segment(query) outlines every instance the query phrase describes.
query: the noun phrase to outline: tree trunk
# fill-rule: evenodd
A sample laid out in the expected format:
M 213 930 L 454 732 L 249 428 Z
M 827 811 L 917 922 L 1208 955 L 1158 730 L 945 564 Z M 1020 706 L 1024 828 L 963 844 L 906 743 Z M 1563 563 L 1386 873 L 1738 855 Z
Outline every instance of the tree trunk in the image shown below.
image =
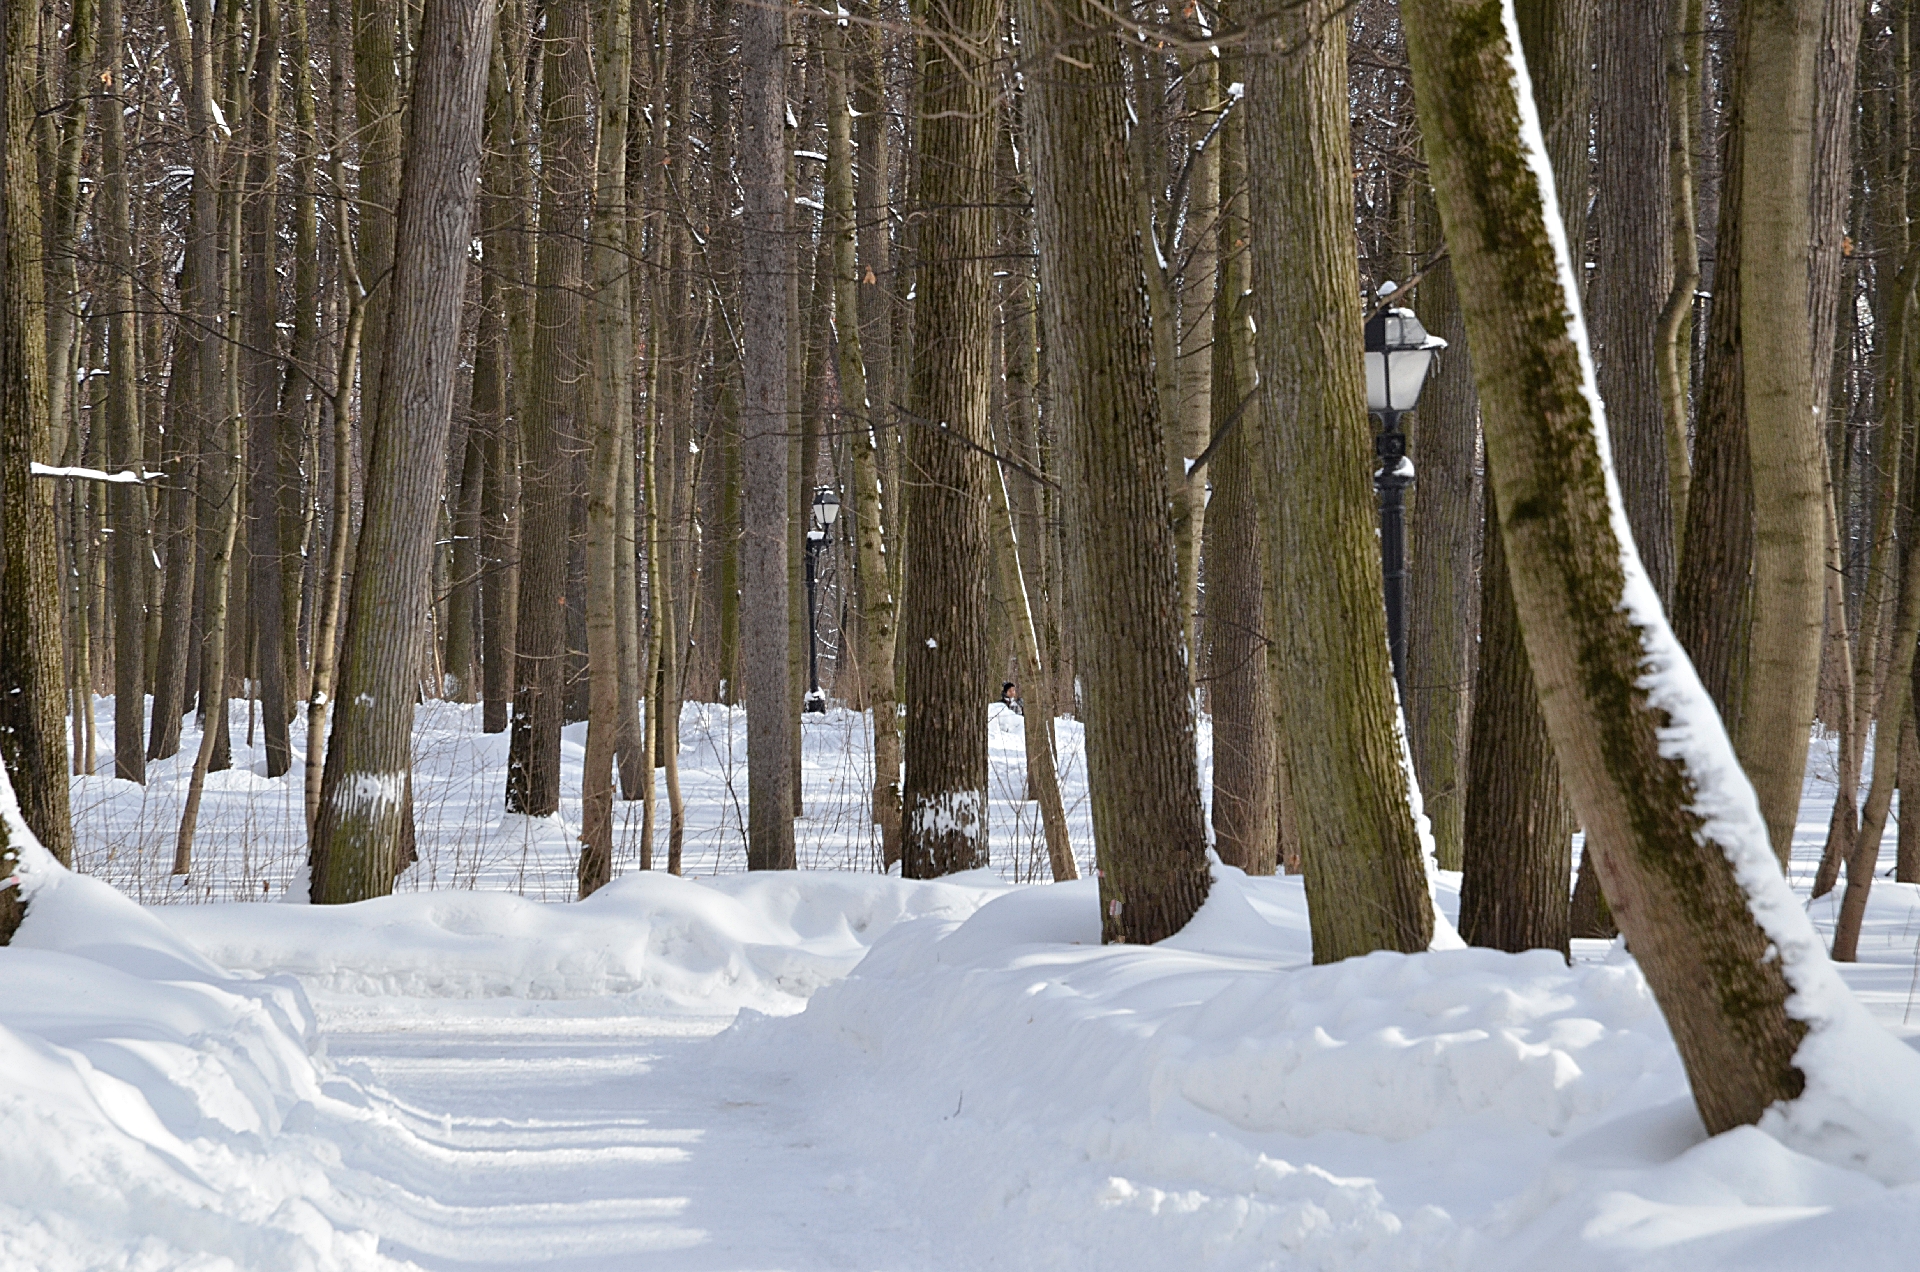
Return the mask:
M 1797 960 L 1819 960 L 1810 932 L 1768 856 L 1763 819 L 1736 772 L 1718 761 L 1712 709 L 1670 631 L 1626 531 L 1625 511 L 1607 467 L 1595 392 L 1585 372 L 1572 259 L 1549 208 L 1547 162 L 1524 139 L 1538 134 L 1538 115 L 1515 87 L 1509 34 L 1472 0 L 1411 0 L 1403 7 L 1422 129 L 1472 342 L 1492 477 L 1517 606 L 1554 746 L 1614 909 L 1674 1033 L 1703 1120 L 1710 1133 L 1753 1122 L 1778 1101 L 1799 1095 L 1805 1080 L 1792 1061 L 1806 1026 L 1790 1018 L 1781 946 L 1792 940 Z M 1711 799 L 1712 820 L 1696 810 Z
M 1443 869 L 1461 869 L 1467 788 L 1467 751 L 1475 662 L 1474 634 L 1479 606 L 1474 574 L 1475 542 L 1479 508 L 1477 403 L 1451 264 L 1442 256 L 1431 264 L 1419 289 L 1419 313 L 1430 331 L 1450 342 L 1431 375 L 1413 424 L 1410 448 L 1419 478 L 1409 511 L 1409 627 L 1405 713 L 1410 750 L 1434 840 L 1437 863 Z M 1445 251 L 1430 193 L 1423 181 L 1414 193 L 1420 260 Z
M 32 479 L 29 465 L 37 458 L 51 459 L 40 201 L 33 93 L 38 74 L 35 7 L 9 4 L 0 27 L 0 92 L 4 92 L 5 118 L 0 134 L 0 364 L 0 760 L 12 778 L 27 826 L 63 864 L 71 864 L 73 848 L 63 711 L 66 677 L 59 610 L 62 592 L 56 573 L 54 482 Z M 10 935 L 20 916 L 16 889 L 0 889 L 0 939 Z
M 741 258 L 742 393 L 740 411 L 741 488 L 741 696 L 748 713 L 748 862 L 750 870 L 795 868 L 792 817 L 792 738 L 794 706 L 789 670 L 789 462 L 787 274 L 793 267 L 786 186 L 786 80 L 785 15 L 778 7 L 747 5 L 740 11 L 740 60 L 743 67 L 739 179 L 744 199 Z
M 312 899 L 319 903 L 351 902 L 390 892 L 407 824 L 416 663 L 427 621 L 423 584 L 432 552 L 437 496 L 444 485 L 448 434 L 459 355 L 460 315 L 475 202 L 488 57 L 497 7 L 486 0 L 426 0 L 414 76 L 382 375 L 367 459 L 367 486 L 340 680 L 340 712 L 331 736 L 312 850 Z
M 1218 285 L 1211 324 L 1213 377 L 1210 433 L 1217 438 L 1230 428 L 1208 466 L 1214 489 L 1205 529 L 1207 671 L 1213 722 L 1213 833 L 1221 861 L 1256 875 L 1275 874 L 1283 860 L 1281 766 L 1269 665 L 1272 643 L 1266 625 L 1267 598 L 1262 500 L 1264 451 L 1258 398 L 1247 401 L 1254 388 L 1249 289 L 1250 267 L 1245 109 L 1237 104 L 1222 124 Z M 1224 79 L 1243 73 L 1239 54 L 1228 52 L 1221 70 Z
M 335 244 L 342 307 L 341 334 L 332 391 L 332 522 L 324 576 L 316 588 L 317 608 L 307 718 L 307 753 L 304 774 L 304 804 L 309 837 L 309 896 L 313 881 L 312 838 L 318 815 L 324 770 L 325 740 L 332 698 L 339 623 L 351 537 L 352 406 L 366 313 L 364 283 L 358 269 L 346 203 L 346 166 L 341 126 L 346 114 L 346 39 L 341 4 L 332 9 L 335 26 L 331 92 L 336 132 L 332 144 L 331 183 L 335 192 Z
M 1279 689 L 1285 751 L 1303 847 L 1315 962 L 1329 962 L 1382 949 L 1421 951 L 1432 941 L 1433 915 L 1399 732 L 1381 595 L 1375 500 L 1368 486 L 1369 429 L 1365 409 L 1359 279 L 1352 237 L 1353 213 L 1345 54 L 1333 8 L 1317 1 L 1288 11 L 1275 28 L 1276 45 L 1249 67 L 1249 168 L 1252 180 L 1255 287 L 1264 418 L 1271 428 L 1268 462 L 1272 584 L 1285 611 L 1274 631 L 1284 663 Z
M 1677 577 L 1691 481 L 1691 460 L 1688 443 L 1693 301 L 1701 277 L 1693 157 L 1705 56 L 1705 0 L 1669 0 L 1665 50 L 1668 117 L 1667 209 L 1671 284 L 1654 340 L 1673 518 L 1674 573 Z
M 1723 111 L 1724 141 L 1712 274 L 1707 286 L 1713 296 L 1704 345 L 1683 556 L 1674 599 L 1674 627 L 1737 745 L 1743 736 L 1748 636 L 1751 615 L 1754 512 L 1745 397 L 1741 323 L 1743 208 L 1745 28 L 1742 24 L 1728 73 Z
M 971 447 L 986 443 L 991 349 L 991 197 L 996 120 L 991 64 L 1000 16 L 995 0 L 957 0 L 953 6 L 928 12 L 932 36 L 923 43 L 917 108 L 919 160 L 915 173 L 917 276 L 907 410 L 905 539 L 913 558 L 904 593 L 906 719 L 901 870 L 906 877 L 926 878 L 988 865 L 986 716 L 988 698 L 987 509 L 984 463 Z
M 560 793 L 560 736 L 566 704 L 568 544 L 574 451 L 579 444 L 576 414 L 582 368 L 578 357 L 581 321 L 582 234 L 593 178 L 593 140 L 588 94 L 591 75 L 585 0 L 558 0 L 548 7 L 544 43 L 541 192 L 535 312 L 526 412 L 521 422 L 522 469 L 516 681 L 506 798 L 508 811 L 542 818 L 558 810 Z
M 109 348 L 107 419 L 109 468 L 144 471 L 144 438 L 138 415 L 137 312 L 135 306 L 135 259 L 130 206 L 122 93 L 125 58 L 123 13 L 119 0 L 104 0 L 100 7 L 101 57 L 99 78 L 109 107 L 102 111 L 101 176 L 98 229 L 108 268 Z M 142 485 L 116 484 L 106 489 L 112 552 L 115 722 L 115 776 L 145 784 L 145 647 L 147 572 L 151 567 L 147 491 Z
M 286 656 L 282 543 L 280 539 L 283 490 L 299 478 L 281 467 L 288 450 L 282 435 L 286 422 L 280 411 L 280 365 L 277 356 L 277 200 L 279 85 L 281 68 L 278 21 L 270 4 L 257 9 L 263 16 L 250 88 L 250 148 L 243 187 L 246 297 L 242 328 L 247 351 L 241 359 L 248 446 L 248 491 L 246 513 L 249 619 L 256 636 L 251 649 L 266 736 L 267 776 L 280 777 L 290 770 L 292 759 L 289 731 L 290 669 Z
M 1653 316 L 1663 309 L 1671 288 L 1667 145 L 1668 136 L 1667 13 L 1676 0 L 1614 0 L 1597 6 L 1595 37 L 1595 262 L 1587 289 L 1598 384 L 1607 408 L 1611 444 L 1635 542 L 1654 585 L 1664 601 L 1671 598 L 1675 566 L 1666 425 L 1661 403 Z
M 612 879 L 613 764 L 620 723 L 622 682 L 616 600 L 620 469 L 632 467 L 633 339 L 628 256 L 626 169 L 632 57 L 631 0 L 605 0 L 595 15 L 599 144 L 589 277 L 591 445 L 586 496 L 587 536 L 586 616 L 590 682 L 589 719 L 582 782 L 583 813 L 578 877 L 579 895 L 584 899 Z
M 1486 511 L 1482 577 L 1480 673 L 1474 705 L 1459 925 L 1461 936 L 1470 944 L 1514 952 L 1543 947 L 1570 956 L 1568 883 L 1571 873 L 1571 837 L 1574 829 L 1547 725 L 1541 711 L 1508 570 L 1497 507 L 1489 500 Z
M 828 77 L 828 233 L 833 239 L 835 319 L 842 418 L 851 429 L 854 560 L 860 587 L 863 688 L 872 723 L 874 768 L 871 792 L 871 819 L 880 829 L 884 868 L 900 859 L 901 745 L 894 677 L 897 612 L 888 572 L 883 493 L 879 482 L 876 389 L 884 393 L 884 382 L 868 380 L 865 338 L 871 327 L 869 309 L 884 309 L 878 285 L 862 285 L 859 265 L 847 31 L 837 25 L 828 27 L 825 60 Z
M 1740 321 L 1744 353 L 1744 384 L 1754 505 L 1754 610 L 1740 758 L 1759 796 L 1776 854 L 1784 867 L 1790 857 L 1817 687 L 1823 606 L 1825 438 L 1812 396 L 1808 296 L 1814 71 L 1821 15 L 1794 0 L 1745 0 L 1740 15 L 1744 38 L 1741 121 L 1743 139 Z
M 1204 814 L 1199 795 L 1178 562 L 1162 467 L 1160 400 L 1151 377 L 1148 317 L 1137 279 L 1157 265 L 1143 257 L 1123 143 L 1127 116 L 1119 50 L 1103 11 L 1083 2 L 1049 5 L 1028 0 L 1021 15 L 1041 47 L 1058 47 L 1071 38 L 1088 63 L 1058 62 L 1029 86 L 1035 201 L 1050 377 L 1068 454 L 1065 487 L 1076 534 L 1077 607 L 1081 609 L 1089 791 L 1098 861 L 1104 942 L 1152 943 L 1179 931 L 1204 901 L 1209 887 Z M 916 362 L 939 356 L 916 338 Z

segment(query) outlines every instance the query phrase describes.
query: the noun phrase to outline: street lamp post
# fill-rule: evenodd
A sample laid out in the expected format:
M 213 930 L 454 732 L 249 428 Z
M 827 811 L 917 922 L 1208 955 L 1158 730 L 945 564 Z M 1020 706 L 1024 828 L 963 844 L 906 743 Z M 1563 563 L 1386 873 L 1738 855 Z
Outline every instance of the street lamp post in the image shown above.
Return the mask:
M 819 686 L 818 669 L 817 614 L 816 592 L 818 555 L 828 544 L 832 527 L 840 510 L 840 500 L 830 487 L 817 488 L 811 507 L 812 528 L 806 533 L 805 572 L 808 606 L 809 650 L 809 689 L 805 697 L 803 711 L 813 713 L 825 713 L 826 699 Z
M 1381 418 L 1382 428 L 1376 435 L 1374 484 L 1379 499 L 1383 584 L 1393 675 L 1404 702 L 1406 646 L 1404 497 L 1415 480 L 1414 466 L 1407 453 L 1407 439 L 1401 428 L 1401 415 L 1413 409 L 1436 352 L 1446 346 L 1445 340 L 1429 334 L 1410 309 L 1383 305 L 1365 325 L 1364 336 L 1368 410 Z M 1395 291 L 1391 282 L 1380 289 L 1383 301 Z

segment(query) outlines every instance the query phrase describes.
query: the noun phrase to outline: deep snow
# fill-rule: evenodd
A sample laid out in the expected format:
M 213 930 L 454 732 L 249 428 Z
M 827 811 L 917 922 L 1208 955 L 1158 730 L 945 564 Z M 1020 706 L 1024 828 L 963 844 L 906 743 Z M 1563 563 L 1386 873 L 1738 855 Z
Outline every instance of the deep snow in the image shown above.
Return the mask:
M 327 910 L 275 904 L 133 905 L 100 882 L 39 867 L 30 919 L 0 970 L 0 1118 L 0 1268 L 660 1267 L 665 1268 L 1906 1268 L 1920 1239 L 1920 1183 L 1835 1167 L 1754 1128 L 1705 1140 L 1659 1011 L 1627 954 L 1584 942 L 1571 969 L 1551 955 L 1452 950 L 1312 967 L 1298 879 L 1251 880 L 1223 869 L 1207 907 L 1185 933 L 1155 948 L 1100 948 L 1092 883 L 1016 888 L 997 870 L 926 885 L 852 871 L 690 878 L 629 874 L 585 904 L 547 904 L 500 892 L 442 889 Z M 1896 1035 L 1920 1037 L 1920 888 L 1880 882 L 1851 986 Z M 809 810 L 844 817 L 829 786 L 845 715 L 809 722 Z M 1832 788 L 1824 754 L 1810 779 L 1797 859 L 1816 850 Z M 247 801 L 232 796 L 207 841 L 236 860 L 248 842 Z M 468 747 L 467 787 L 492 788 L 488 743 L 451 729 L 445 748 Z M 994 720 L 996 783 L 1017 767 L 1018 720 Z M 559 826 L 528 874 L 570 875 L 571 851 Z M 127 785 L 91 778 L 90 843 Z M 725 793 L 728 774 L 697 757 L 689 785 Z M 456 821 L 433 851 L 463 852 Z M 1440 875 L 1440 900 L 1451 911 L 1458 877 Z M 255 829 L 272 789 L 247 795 Z M 1838 895 L 1809 910 L 1824 932 Z

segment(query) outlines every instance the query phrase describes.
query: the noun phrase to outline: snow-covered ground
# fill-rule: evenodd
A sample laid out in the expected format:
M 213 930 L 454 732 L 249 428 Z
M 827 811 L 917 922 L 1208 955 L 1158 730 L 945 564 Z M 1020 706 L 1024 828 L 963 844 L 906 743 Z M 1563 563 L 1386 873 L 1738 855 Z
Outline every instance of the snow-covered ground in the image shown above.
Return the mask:
M 1871 1178 L 1750 1129 L 1706 1140 L 1663 1021 L 1629 955 L 1584 942 L 1571 969 L 1553 955 L 1457 950 L 1312 967 L 1300 882 L 1222 872 L 1196 923 L 1160 947 L 1101 948 L 1092 883 L 1026 888 L 1027 863 L 924 884 L 876 874 L 862 814 L 865 732 L 845 713 L 809 720 L 802 862 L 844 868 L 748 877 L 738 873 L 743 730 L 722 708 L 688 709 L 689 879 L 632 871 L 585 903 L 566 904 L 574 851 L 564 825 L 533 827 L 495 814 L 505 742 L 479 736 L 472 712 L 434 704 L 422 710 L 421 865 L 398 896 L 347 908 L 221 903 L 139 907 L 98 881 L 41 868 L 30 916 L 0 975 L 0 1268 L 335 1268 L 990 1269 L 1906 1269 L 1920 1246 L 1920 1180 Z M 232 897 L 282 893 L 298 860 L 298 796 L 243 770 L 210 797 L 192 891 Z M 146 797 L 108 778 L 78 779 L 83 866 L 150 900 L 188 900 L 165 876 L 167 770 Z M 1920 888 L 1880 882 L 1850 985 L 1894 1035 L 1920 1042 Z M 1033 852 L 1032 806 L 1018 810 L 1019 721 L 993 719 L 996 860 Z M 1804 894 L 1832 797 L 1830 752 L 1817 749 L 1796 846 L 1795 885 Z M 1062 722 L 1077 843 L 1089 849 L 1076 728 Z M 1809 907 L 1828 931 L 1838 896 Z
M 190 874 L 183 880 L 169 873 L 199 732 L 189 716 L 178 756 L 149 764 L 145 786 L 112 777 L 113 698 L 96 698 L 96 775 L 74 779 L 72 797 L 80 871 L 107 880 L 144 905 L 171 901 L 254 900 L 283 894 L 304 865 L 307 851 L 300 774 L 307 749 L 304 715 L 292 724 L 293 777 L 267 779 L 264 732 L 241 701 L 230 704 L 233 768 L 208 776 Z M 569 725 L 562 734 L 562 804 L 557 818 L 533 819 L 503 811 L 508 735 L 483 733 L 480 707 L 429 699 L 416 713 L 414 787 L 418 864 L 397 882 L 398 890 L 470 888 L 516 892 L 537 900 L 567 901 L 575 895 L 585 724 Z M 864 715 L 837 709 L 803 716 L 803 816 L 796 821 L 796 859 L 802 869 L 877 870 L 880 837 L 868 818 L 872 740 Z M 681 785 L 687 808 L 684 871 L 692 876 L 745 870 L 746 724 L 744 708 L 690 702 L 681 717 Z M 1047 855 L 1036 806 L 1025 801 L 1024 744 L 1020 718 L 996 705 L 989 708 L 991 833 L 996 867 L 1012 883 L 1047 877 Z M 1069 824 L 1085 863 L 1092 858 L 1081 726 L 1062 719 L 1056 737 Z M 616 800 L 614 872 L 638 869 L 641 803 Z M 660 777 L 657 865 L 665 866 L 666 781 Z

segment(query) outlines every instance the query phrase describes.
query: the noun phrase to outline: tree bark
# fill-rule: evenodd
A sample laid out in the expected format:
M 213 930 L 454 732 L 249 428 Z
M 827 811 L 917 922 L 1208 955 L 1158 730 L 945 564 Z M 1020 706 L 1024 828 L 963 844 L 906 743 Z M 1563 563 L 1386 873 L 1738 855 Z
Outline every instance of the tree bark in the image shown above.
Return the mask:
M 568 544 L 581 365 L 578 355 L 581 321 L 582 238 L 593 179 L 593 141 L 588 95 L 591 73 L 585 0 L 556 0 L 547 10 L 543 60 L 542 154 L 535 311 L 526 412 L 521 422 L 522 464 L 519 588 L 515 648 L 516 681 L 506 798 L 507 810 L 540 818 L 558 810 L 560 793 L 560 737 L 566 705 Z
M 988 561 L 986 474 L 977 447 L 986 444 L 991 348 L 991 199 L 996 119 L 992 62 L 1000 17 L 996 0 L 957 0 L 927 13 L 931 37 L 923 41 L 917 109 L 919 157 L 913 184 L 918 220 L 915 301 L 903 481 L 907 487 L 904 537 L 914 560 L 906 573 L 903 601 L 905 700 L 902 872 L 906 877 L 925 878 L 987 866 Z
M 144 439 L 138 412 L 137 312 L 135 306 L 135 265 L 123 107 L 124 21 L 120 0 L 102 0 L 99 80 L 108 100 L 102 115 L 101 178 L 98 229 L 108 268 L 109 349 L 107 419 L 109 466 L 117 470 L 144 471 Z M 116 484 L 106 489 L 112 553 L 115 722 L 115 776 L 140 783 L 145 783 L 146 621 L 147 572 L 151 567 L 147 491 L 142 485 Z
M 1410 749 L 1440 868 L 1461 869 L 1468 786 L 1466 768 L 1474 683 L 1476 618 L 1480 609 L 1475 581 L 1475 539 L 1480 508 L 1477 401 L 1451 264 L 1446 259 L 1430 191 L 1423 181 L 1414 195 L 1420 259 L 1442 254 L 1429 267 L 1418 292 L 1419 313 L 1430 331 L 1450 342 L 1432 372 L 1412 425 L 1410 448 L 1419 478 L 1408 513 L 1409 571 L 1406 724 Z
M 836 25 L 827 29 L 825 59 L 828 81 L 827 231 L 833 239 L 835 325 L 842 418 L 850 428 L 855 562 L 860 589 L 864 694 L 872 722 L 874 771 L 871 792 L 871 817 L 881 833 L 883 867 L 900 859 L 901 744 L 894 674 L 898 617 L 888 569 L 883 492 L 879 481 L 876 390 L 884 393 L 884 381 L 869 381 L 865 340 L 870 327 L 868 309 L 883 309 L 877 285 L 862 286 L 858 257 L 858 238 L 847 31 Z
M 0 25 L 0 92 L 4 92 L 5 118 L 0 134 L 0 356 L 0 759 L 13 781 L 27 825 L 57 859 L 70 865 L 73 851 L 63 710 L 67 674 L 61 637 L 53 482 L 31 478 L 30 463 L 50 453 L 40 191 L 34 129 L 33 89 L 38 75 L 34 6 L 9 4 Z M 0 936 L 9 936 L 20 915 L 16 889 L 0 889 Z
M 483 104 L 496 5 L 487 0 L 427 0 L 419 31 L 381 384 L 367 462 L 367 486 L 340 680 L 340 712 L 331 734 L 312 851 L 312 899 L 318 903 L 347 903 L 390 892 L 407 817 L 417 660 L 426 624 L 425 579 L 432 549 L 437 497 L 444 483 L 448 434 L 459 355 L 460 313 L 476 196 Z
M 1054 5 L 1028 0 L 1022 10 L 1025 28 L 1041 48 L 1075 47 L 1075 60 L 1055 60 L 1029 83 L 1036 215 L 1050 380 L 1066 446 L 1065 485 L 1075 536 L 1076 601 L 1082 617 L 1088 780 L 1099 871 L 1103 942 L 1152 943 L 1179 931 L 1203 903 L 1209 888 L 1203 806 L 1200 801 L 1178 564 L 1159 441 L 1164 422 L 1151 373 L 1148 316 L 1138 279 L 1155 266 L 1140 243 L 1131 174 L 1122 149 L 1127 116 L 1118 43 L 1102 10 L 1082 0 Z M 916 339 L 916 362 L 936 355 Z
M 1745 31 L 1741 121 L 1743 138 L 1740 320 L 1744 353 L 1744 386 L 1754 503 L 1754 611 L 1740 756 L 1760 798 L 1774 849 L 1784 868 L 1791 854 L 1817 687 L 1823 606 L 1825 437 L 1812 395 L 1808 294 L 1814 77 L 1820 13 L 1794 0 L 1744 0 L 1739 18 Z
M 1671 287 L 1667 144 L 1668 133 L 1667 12 L 1675 0 L 1618 0 L 1597 6 L 1595 37 L 1595 262 L 1587 289 L 1598 384 L 1607 409 L 1611 444 L 1635 542 L 1662 601 L 1671 598 L 1675 568 L 1666 427 L 1660 396 L 1654 316 L 1665 306 Z
M 1274 631 L 1283 661 L 1279 689 L 1285 754 L 1299 820 L 1315 962 L 1330 962 L 1379 950 L 1424 951 L 1433 936 L 1433 915 L 1397 720 L 1383 604 L 1362 361 L 1361 289 L 1352 235 L 1353 211 L 1345 52 L 1333 6 L 1317 1 L 1287 10 L 1249 69 L 1249 169 L 1252 177 L 1254 270 L 1264 418 L 1271 428 L 1267 461 L 1273 586 L 1284 610 Z
M 1785 886 L 1770 871 L 1762 817 L 1734 772 L 1715 765 L 1712 713 L 1669 629 L 1625 531 L 1625 513 L 1607 465 L 1590 377 L 1585 374 L 1572 259 L 1548 208 L 1546 160 L 1524 140 L 1538 117 L 1513 80 L 1518 53 L 1497 11 L 1474 0 L 1412 0 L 1403 7 L 1421 123 L 1472 341 L 1493 483 L 1517 606 L 1554 745 L 1614 909 L 1673 1031 L 1702 1118 L 1710 1133 L 1752 1122 L 1805 1084 L 1792 1059 L 1806 1027 L 1786 1014 L 1791 987 L 1749 887 L 1781 905 Z M 1713 799 L 1713 821 L 1696 811 L 1702 798 Z M 1688 735 L 1670 743 L 1676 719 Z
M 595 15 L 598 116 L 598 159 L 590 258 L 591 401 L 593 412 L 587 493 L 587 636 L 590 673 L 588 730 L 582 781 L 583 814 L 578 878 L 579 896 L 585 898 L 612 879 L 613 764 L 620 724 L 621 673 L 616 592 L 620 468 L 632 469 L 633 339 L 628 256 L 626 170 L 632 55 L 630 0 L 605 0 Z
M 740 411 L 741 487 L 741 696 L 748 713 L 748 864 L 750 869 L 794 869 L 792 731 L 796 727 L 790 679 L 788 363 L 788 272 L 794 267 L 786 185 L 786 80 L 785 13 L 775 6 L 746 5 L 740 12 L 740 58 L 743 69 L 738 176 L 744 197 L 741 258 L 742 397 Z

